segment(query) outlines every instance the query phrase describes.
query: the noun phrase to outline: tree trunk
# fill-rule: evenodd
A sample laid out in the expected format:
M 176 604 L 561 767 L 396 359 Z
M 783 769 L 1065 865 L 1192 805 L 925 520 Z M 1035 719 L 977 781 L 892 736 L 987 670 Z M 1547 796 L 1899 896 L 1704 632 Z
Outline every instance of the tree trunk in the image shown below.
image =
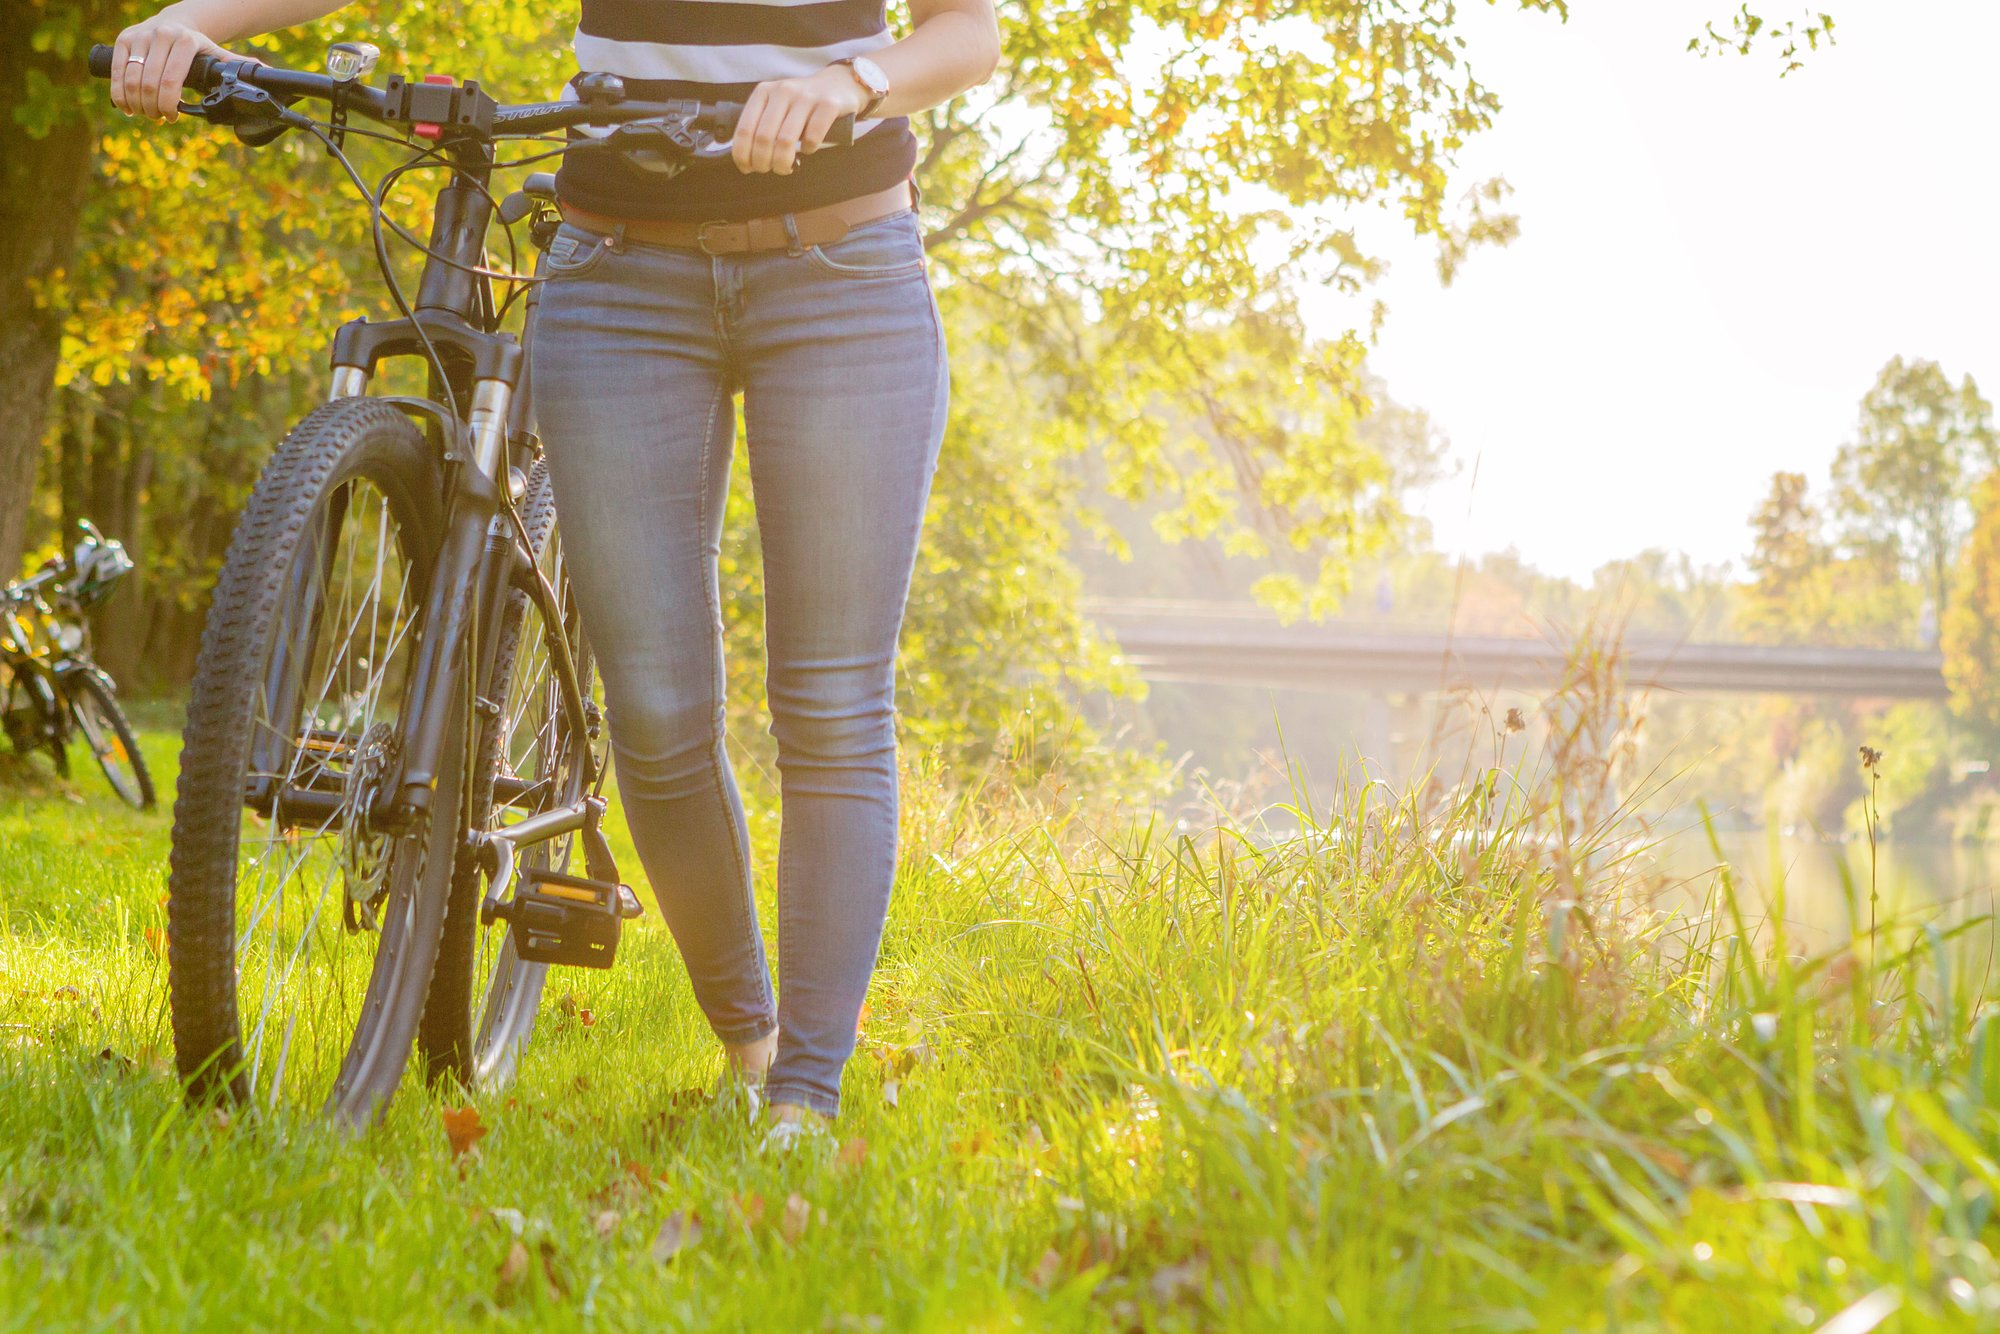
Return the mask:
M 31 51 L 31 35 L 44 17 L 41 8 L 9 1 L 0 7 L 0 47 L 8 67 L 0 76 L 0 580 L 17 573 L 26 541 L 38 457 L 43 444 L 64 312 L 38 308 L 36 287 L 69 261 L 90 171 L 94 136 L 87 118 L 72 112 L 63 115 L 42 134 L 28 132 L 14 114 L 33 100 L 37 111 L 46 111 L 50 93 L 32 94 L 29 73 L 43 73 L 61 90 L 80 81 L 75 64 Z

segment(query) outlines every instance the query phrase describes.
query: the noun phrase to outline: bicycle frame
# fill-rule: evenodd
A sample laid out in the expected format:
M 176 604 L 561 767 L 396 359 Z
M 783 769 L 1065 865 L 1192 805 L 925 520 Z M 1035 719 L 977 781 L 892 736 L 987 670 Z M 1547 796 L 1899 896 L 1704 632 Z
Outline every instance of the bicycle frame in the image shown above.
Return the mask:
M 17 589 L 16 595 L 0 599 L 0 712 L 6 709 L 18 689 L 31 697 L 50 731 L 49 743 L 66 747 L 71 735 L 70 680 L 80 675 L 94 675 L 107 690 L 115 689 L 110 678 L 89 656 L 87 631 L 81 645 L 65 646 L 59 637 L 57 612 L 36 590 L 49 580 L 44 576 Z M 31 598 L 17 596 L 20 591 L 31 593 Z M 84 624 L 79 617 L 76 623 L 80 630 Z
M 452 710 L 464 706 L 465 674 L 476 665 L 480 674 L 470 692 L 475 710 L 491 714 L 496 683 L 490 680 L 505 599 L 511 588 L 534 600 L 542 615 L 551 664 L 572 736 L 588 737 L 591 724 L 568 643 L 561 633 L 557 595 L 518 536 L 512 511 L 514 478 L 525 474 L 539 451 L 525 381 L 529 357 L 517 337 L 500 329 L 490 279 L 467 271 L 480 265 L 494 210 L 487 189 L 494 161 L 491 146 L 463 141 L 445 150 L 453 173 L 438 195 L 430 248 L 410 317 L 384 321 L 354 320 L 341 328 L 334 338 L 332 399 L 362 396 L 386 359 L 438 355 L 447 379 L 431 366 L 431 397 L 385 399 L 419 421 L 443 462 L 446 487 L 443 536 L 428 578 L 421 639 L 395 749 L 399 771 L 386 786 L 370 821 L 383 828 L 401 829 L 431 811 Z M 250 804 L 282 819 L 325 823 L 338 810 L 338 794 L 292 789 L 247 794 Z M 314 627 L 301 627 L 292 651 L 309 652 Z M 531 288 L 525 300 L 527 321 L 533 320 L 535 293 Z M 495 797 L 504 801 L 520 794 L 501 790 Z

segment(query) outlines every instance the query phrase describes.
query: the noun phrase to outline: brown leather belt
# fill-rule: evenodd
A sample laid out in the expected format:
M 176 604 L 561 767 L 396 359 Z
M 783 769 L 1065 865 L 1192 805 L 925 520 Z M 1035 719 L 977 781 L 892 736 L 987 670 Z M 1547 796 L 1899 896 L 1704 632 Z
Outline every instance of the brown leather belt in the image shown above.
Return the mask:
M 564 219 L 583 228 L 646 243 L 685 247 L 715 255 L 831 244 L 844 236 L 851 228 L 912 206 L 911 185 L 905 180 L 878 192 L 789 214 L 734 221 L 636 220 L 615 218 L 591 212 L 565 202 L 561 206 Z

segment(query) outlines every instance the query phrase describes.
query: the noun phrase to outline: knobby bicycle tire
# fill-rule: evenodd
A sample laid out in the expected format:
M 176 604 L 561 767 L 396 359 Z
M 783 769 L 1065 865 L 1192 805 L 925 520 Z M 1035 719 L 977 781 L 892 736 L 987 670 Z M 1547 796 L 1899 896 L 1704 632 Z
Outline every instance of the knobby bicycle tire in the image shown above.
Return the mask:
M 168 903 L 169 991 L 178 1068 L 193 1097 L 247 1101 L 251 1093 L 239 1008 L 237 894 L 246 784 L 252 762 L 252 730 L 282 637 L 319 612 L 299 616 L 299 577 L 330 512 L 355 493 L 349 483 L 368 483 L 397 523 L 398 550 L 420 607 L 442 534 L 443 485 L 429 445 L 409 420 L 392 406 L 359 396 L 335 400 L 312 412 L 287 436 L 261 475 L 235 533 L 213 597 L 192 687 L 174 815 Z M 393 1092 L 406 1065 L 435 958 L 462 811 L 464 725 L 457 721 L 448 729 L 431 816 L 396 844 L 395 903 L 385 912 L 357 1024 L 323 1108 L 336 1121 L 357 1126 L 372 1120 Z M 293 754 L 309 746 L 285 739 Z
M 495 956 L 491 974 L 482 970 L 479 943 L 483 878 L 476 857 L 462 850 L 454 875 L 449 906 L 418 1042 L 427 1077 L 433 1084 L 453 1079 L 465 1087 L 501 1087 L 512 1080 L 520 1052 L 531 1035 L 548 965 L 521 961 L 503 944 Z M 543 623 L 539 614 L 530 621 L 527 595 L 516 591 L 509 595 L 498 639 L 492 681 L 497 704 L 507 705 L 514 673 L 531 646 L 523 644 L 526 631 Z M 537 460 L 529 474 L 521 509 L 523 523 L 538 564 L 561 552 L 553 495 L 545 460 Z M 498 713 L 484 721 L 474 759 L 470 803 L 475 828 L 490 817 L 506 718 Z M 583 695 L 589 699 L 594 673 L 588 649 L 577 626 L 560 628 L 568 640 Z M 574 752 L 550 805 L 580 798 L 590 774 L 576 767 Z M 522 864 L 564 871 L 568 853 L 554 864 L 532 849 L 523 855 Z
M 91 749 L 106 779 L 120 798 L 138 810 L 150 810 L 156 801 L 154 785 L 134 730 L 113 693 L 93 671 L 84 670 L 71 673 L 63 683 L 79 731 Z M 94 711 L 97 718 L 107 725 L 124 761 L 131 771 L 132 784 L 129 789 L 114 770 L 112 761 L 104 754 L 103 739 L 93 734 L 93 725 L 87 721 L 87 711 Z

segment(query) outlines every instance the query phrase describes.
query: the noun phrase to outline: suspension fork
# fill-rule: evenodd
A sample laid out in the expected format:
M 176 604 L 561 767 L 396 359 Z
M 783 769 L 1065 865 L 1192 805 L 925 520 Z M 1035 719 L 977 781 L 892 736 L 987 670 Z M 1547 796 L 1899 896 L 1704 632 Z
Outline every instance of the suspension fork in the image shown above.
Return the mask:
M 509 566 L 504 553 L 511 542 L 502 513 L 507 429 L 514 387 L 510 379 L 478 379 L 473 388 L 466 457 L 460 460 L 446 513 L 445 533 L 426 596 L 423 633 L 411 680 L 412 709 L 402 725 L 400 774 L 386 815 L 392 827 L 431 811 L 453 710 L 467 707 L 462 691 L 473 665 L 491 663 L 489 637 L 498 620 L 498 601 Z M 482 682 L 472 681 L 475 697 Z

